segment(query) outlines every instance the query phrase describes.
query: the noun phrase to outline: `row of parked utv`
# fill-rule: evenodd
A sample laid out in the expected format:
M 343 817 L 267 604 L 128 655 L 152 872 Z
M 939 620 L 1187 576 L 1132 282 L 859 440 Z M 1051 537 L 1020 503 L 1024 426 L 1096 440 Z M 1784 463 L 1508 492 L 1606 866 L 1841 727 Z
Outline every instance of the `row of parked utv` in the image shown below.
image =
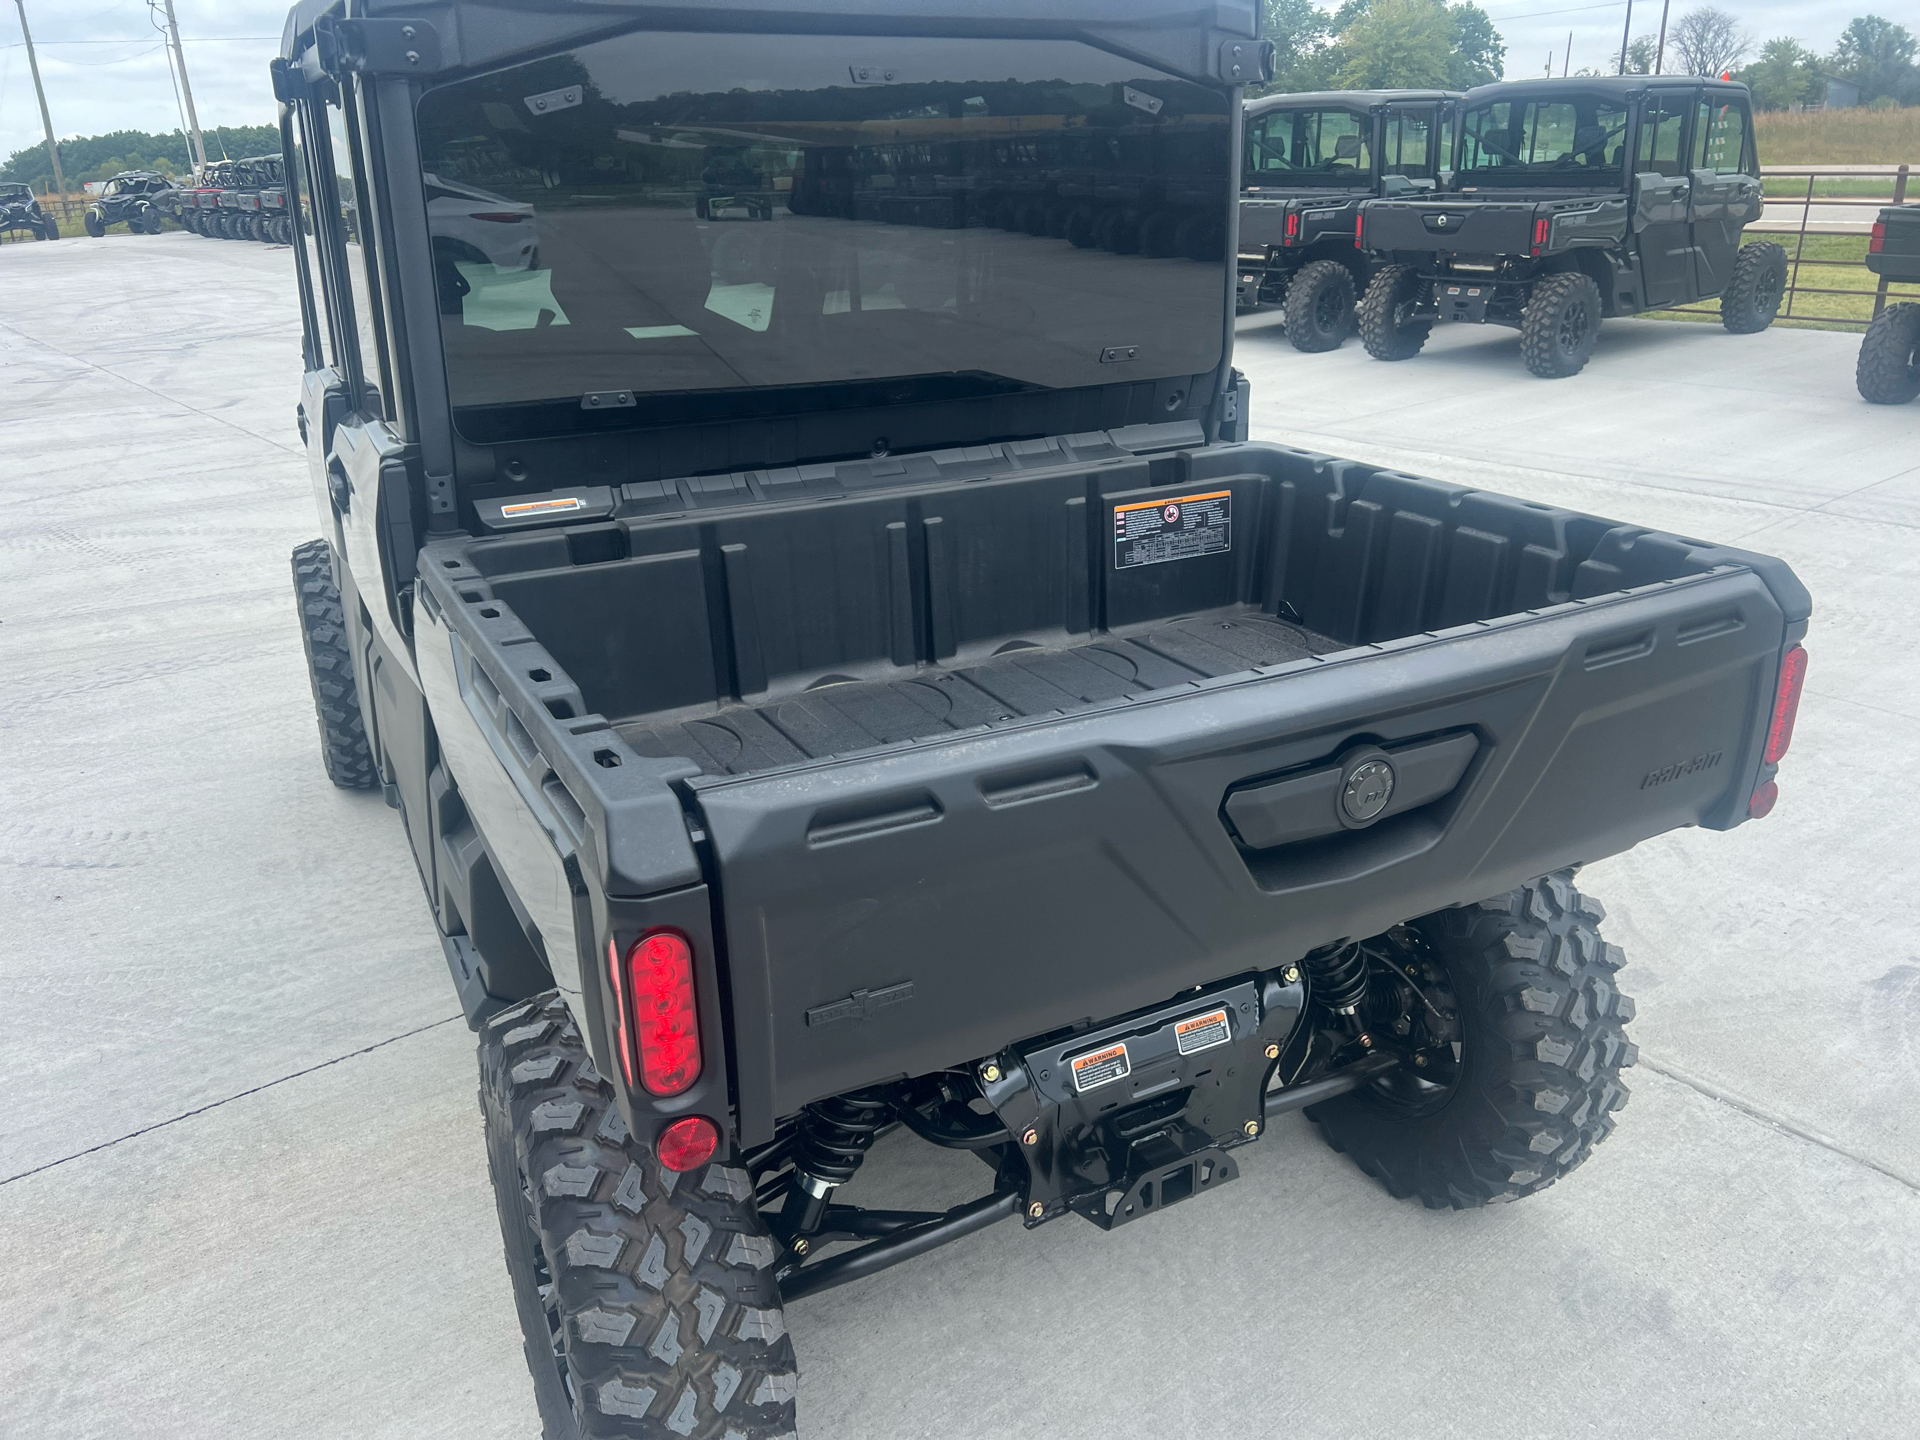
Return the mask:
M 1744 226 L 1759 220 L 1764 206 L 1746 86 L 1696 77 L 1630 77 L 1497 83 L 1462 93 L 1429 90 L 1319 93 L 1268 97 L 1247 105 L 1239 252 L 1241 309 L 1279 304 L 1290 341 L 1305 352 L 1332 350 L 1356 329 L 1369 354 L 1386 361 L 1412 358 L 1441 320 L 1519 328 L 1525 364 L 1542 378 L 1571 377 L 1587 364 L 1602 319 L 1713 299 L 1729 332 L 1750 334 L 1770 326 L 1784 298 L 1787 266 L 1784 248 L 1767 241 L 1742 242 Z
M 153 171 L 126 171 L 111 177 L 89 203 L 82 219 L 87 235 L 99 238 L 118 224 L 135 234 L 160 234 L 168 218 L 205 237 L 291 244 L 293 233 L 280 155 L 210 162 L 197 177 L 181 183 Z M 0 235 L 24 233 L 40 240 L 59 239 L 58 221 L 44 209 L 28 185 L 0 183 Z

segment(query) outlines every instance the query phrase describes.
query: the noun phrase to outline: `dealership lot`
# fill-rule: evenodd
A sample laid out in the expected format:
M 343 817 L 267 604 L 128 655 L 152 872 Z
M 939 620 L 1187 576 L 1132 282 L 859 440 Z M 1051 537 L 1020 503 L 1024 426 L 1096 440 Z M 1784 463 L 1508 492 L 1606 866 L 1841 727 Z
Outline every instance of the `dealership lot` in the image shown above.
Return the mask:
M 1443 330 L 1416 361 L 1299 355 L 1263 313 L 1241 322 L 1255 435 L 1782 555 L 1814 593 L 1810 679 L 1775 815 L 1728 835 L 1680 832 L 1584 872 L 1628 958 L 1642 1060 L 1619 1131 L 1571 1181 L 1526 1204 L 1455 1216 L 1394 1203 L 1291 1115 L 1220 1196 L 1107 1237 L 1084 1225 L 996 1229 L 878 1277 L 793 1306 L 806 1435 L 843 1439 L 1136 1435 L 1856 1435 L 1920 1410 L 1920 847 L 1912 821 L 1920 791 L 1920 407 L 1869 407 L 1852 392 L 1854 337 L 1792 329 L 1736 338 L 1711 325 L 1610 321 L 1584 375 L 1548 383 L 1525 373 L 1512 331 Z M 473 1058 L 399 824 L 376 796 L 335 791 L 320 772 L 286 559 L 318 527 L 293 417 L 300 362 L 288 251 L 171 235 L 0 250 L 0 934 L 0 984 L 11 1001 L 0 1087 L 0 1436 L 535 1437 L 538 1431 L 485 1176 Z M 866 1204 L 947 1203 L 978 1190 L 978 1163 L 893 1138 L 855 1185 Z

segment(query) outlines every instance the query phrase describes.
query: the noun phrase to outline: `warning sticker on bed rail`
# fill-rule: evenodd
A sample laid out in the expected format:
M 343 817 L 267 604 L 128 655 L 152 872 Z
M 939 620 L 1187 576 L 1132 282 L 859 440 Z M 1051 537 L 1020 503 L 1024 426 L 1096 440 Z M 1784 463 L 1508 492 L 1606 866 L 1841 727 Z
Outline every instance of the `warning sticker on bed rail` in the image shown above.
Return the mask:
M 1126 568 L 1200 557 L 1230 551 L 1230 507 L 1232 492 L 1225 490 L 1115 506 L 1114 568 Z
M 1228 1042 L 1231 1038 L 1227 1011 L 1223 1008 L 1178 1022 L 1175 1026 L 1176 1043 L 1180 1054 L 1191 1054 Z
M 577 497 L 566 497 L 502 505 L 501 513 L 504 518 L 517 518 L 533 515 L 572 512 L 586 508 L 584 500 Z
M 1081 1093 L 1125 1077 L 1131 1073 L 1130 1060 L 1125 1042 L 1120 1042 L 1074 1058 L 1069 1062 L 1076 1090 Z

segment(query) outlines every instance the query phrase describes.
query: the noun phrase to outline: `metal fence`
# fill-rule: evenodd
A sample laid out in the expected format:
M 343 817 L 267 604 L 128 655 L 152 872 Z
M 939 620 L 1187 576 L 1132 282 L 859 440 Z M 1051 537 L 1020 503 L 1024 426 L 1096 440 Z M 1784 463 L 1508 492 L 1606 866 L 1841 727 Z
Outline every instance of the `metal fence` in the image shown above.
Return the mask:
M 1891 300 L 1920 300 L 1920 288 L 1890 283 L 1867 270 L 1865 260 L 1807 253 L 1809 238 L 1844 236 L 1867 238 L 1879 210 L 1906 200 L 1912 165 L 1762 166 L 1764 210 L 1760 221 L 1745 228 L 1745 236 L 1774 236 L 1787 248 L 1789 260 L 1788 286 L 1779 318 L 1835 325 L 1868 325 Z M 1802 269 L 1860 271 L 1865 284 L 1854 286 L 1802 282 Z M 1830 298 L 1802 302 L 1802 297 L 1856 297 L 1871 302 L 1870 314 L 1818 313 L 1838 308 Z M 1824 194 L 1817 191 L 1852 185 L 1864 190 L 1883 189 L 1891 181 L 1890 195 Z M 1692 305 L 1667 307 L 1678 313 L 1717 314 L 1717 307 Z M 1817 282 L 1831 279 L 1824 272 L 1813 277 Z

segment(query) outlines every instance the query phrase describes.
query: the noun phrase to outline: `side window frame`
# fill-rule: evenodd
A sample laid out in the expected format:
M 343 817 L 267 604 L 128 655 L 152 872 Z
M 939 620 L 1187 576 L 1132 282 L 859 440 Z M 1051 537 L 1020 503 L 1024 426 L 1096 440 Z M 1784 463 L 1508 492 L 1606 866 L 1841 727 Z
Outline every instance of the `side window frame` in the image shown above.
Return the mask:
M 340 374 L 356 407 L 364 385 L 346 260 L 336 170 L 332 153 L 331 127 L 324 116 L 332 81 L 322 80 L 311 84 L 308 95 L 299 105 L 302 140 L 306 156 L 306 170 L 323 308 L 330 342 L 328 353 L 334 369 Z
M 310 192 L 311 182 L 302 165 L 305 152 L 294 143 L 295 126 L 304 123 L 299 113 L 304 101 L 283 99 L 279 106 L 279 128 L 289 215 L 295 230 L 294 241 L 296 284 L 301 313 L 303 361 L 307 373 L 321 369 L 326 364 L 315 294 L 315 280 L 309 264 L 309 250 L 306 242 L 307 222 L 302 201 Z M 282 62 L 276 62 L 275 79 L 280 83 Z
M 378 237 L 383 229 L 379 207 L 371 191 L 365 159 L 367 144 L 358 76 L 355 84 L 342 86 L 341 107 L 349 150 L 349 165 L 359 223 L 359 241 L 369 313 L 365 320 L 374 340 L 376 375 L 365 375 L 361 401 L 362 412 L 384 419 L 394 419 L 394 369 L 390 326 L 385 301 Z M 372 388 L 377 404 L 368 404 L 367 388 Z M 364 372 L 369 357 L 361 356 Z

